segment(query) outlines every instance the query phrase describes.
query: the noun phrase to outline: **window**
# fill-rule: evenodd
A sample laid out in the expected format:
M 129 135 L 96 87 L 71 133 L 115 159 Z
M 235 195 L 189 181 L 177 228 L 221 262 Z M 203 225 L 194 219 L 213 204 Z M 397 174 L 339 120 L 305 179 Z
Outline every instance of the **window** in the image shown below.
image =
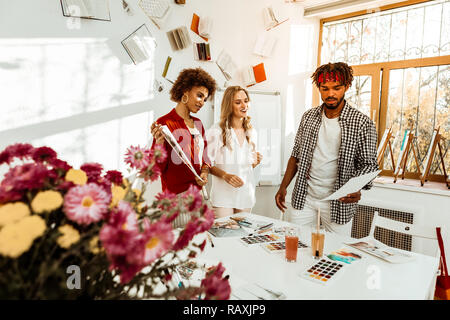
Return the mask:
M 342 61 L 347 63 L 353 67 L 355 77 L 352 86 L 346 94 L 346 100 L 374 120 L 380 138 L 386 128 L 392 127 L 395 138 L 393 142 L 394 158 L 397 162 L 404 130 L 412 129 L 416 136 L 415 147 L 418 154 L 420 168 L 426 156 L 433 129 L 439 127 L 444 140 L 443 147 L 446 169 L 450 161 L 450 23 L 450 1 L 423 1 L 419 4 L 387 9 L 370 14 L 356 15 L 351 14 L 344 18 L 329 18 L 321 20 L 321 31 L 319 48 L 320 56 L 320 64 Z M 435 157 L 431 170 L 430 180 L 444 181 L 442 167 L 438 162 L 439 158 Z M 383 174 L 392 175 L 393 169 L 387 152 L 382 164 Z M 413 161 L 409 161 L 407 178 L 418 178 L 417 166 Z
M 12 143 L 23 142 L 31 143 L 35 146 L 47 145 L 55 149 L 60 157 L 76 167 L 86 162 L 98 162 L 104 165 L 106 169 L 125 169 L 123 161 L 125 150 L 129 145 L 145 145 L 150 137 L 149 127 L 154 115 L 150 108 L 149 104 L 154 95 L 153 88 L 154 71 L 153 58 L 136 66 L 131 61 L 127 64 L 117 58 L 117 54 L 113 53 L 107 39 L 95 38 L 60 38 L 26 39 L 0 39 L 0 88 L 2 88 L 2 115 L 0 119 L 0 150 Z

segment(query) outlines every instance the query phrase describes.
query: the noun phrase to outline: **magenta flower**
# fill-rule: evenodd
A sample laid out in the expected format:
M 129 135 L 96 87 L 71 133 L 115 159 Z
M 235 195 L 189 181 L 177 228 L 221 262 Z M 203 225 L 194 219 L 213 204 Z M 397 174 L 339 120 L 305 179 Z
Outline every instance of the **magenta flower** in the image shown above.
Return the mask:
M 88 182 L 96 182 L 99 180 L 102 173 L 103 167 L 101 164 L 92 162 L 94 163 L 86 163 L 81 166 L 80 169 L 83 170 L 86 174 L 88 178 Z
M 201 233 L 210 229 L 213 224 L 214 220 L 214 213 L 205 203 L 198 212 L 200 213 L 191 213 L 192 217 L 185 227 L 185 228 L 180 234 L 178 238 L 173 247 L 174 250 L 180 250 L 186 247 L 195 235 Z M 195 216 L 199 214 L 201 216 Z
M 121 172 L 115 170 L 111 170 L 106 172 L 105 179 L 106 179 L 112 183 L 119 186 L 122 185 L 123 181 L 123 176 Z
M 200 194 L 200 190 L 192 185 L 190 185 L 187 191 L 182 195 L 182 199 L 186 200 L 185 201 L 185 207 L 186 205 L 188 211 L 195 211 L 201 208 L 203 201 L 202 195 Z
M 144 220 L 147 224 L 147 228 L 144 232 L 145 236 L 145 247 L 143 259 L 143 263 L 146 265 L 150 264 L 172 248 L 173 240 L 174 238 L 171 224 L 167 223 L 163 221 L 159 221 L 149 225 L 148 220 Z
M 110 271 L 115 270 L 119 270 L 120 274 L 120 280 L 121 284 L 125 284 L 131 281 L 136 274 L 141 271 L 144 266 L 139 264 L 130 264 L 127 260 L 125 255 L 116 255 L 118 256 L 114 256 L 110 257 L 110 264 L 109 269 Z
M 70 169 L 73 167 L 71 166 L 65 161 L 58 159 L 54 158 L 56 159 L 53 159 L 49 160 L 49 164 L 56 170 L 59 170 L 65 173 Z
M 227 277 L 221 278 L 225 270 L 221 262 L 217 267 L 201 281 L 201 286 L 205 294 L 205 300 L 225 300 L 229 299 L 231 292 L 231 288 Z
M 5 164 L 9 164 L 11 162 L 13 157 L 11 156 L 10 152 L 6 149 L 1 152 L 0 153 L 0 165 Z
M 3 150 L 1 154 L 0 152 L 0 165 L 4 163 L 8 164 L 16 157 L 22 160 L 29 157 L 31 152 L 35 148 L 30 144 L 26 144 L 18 143 L 9 146 Z
M 126 256 L 137 248 L 139 240 L 143 239 L 143 234 L 139 233 L 139 229 L 135 212 L 128 202 L 121 200 L 112 212 L 108 221 L 102 228 L 100 231 L 99 237 L 109 257 L 121 255 Z
M 149 166 L 150 162 L 150 153 L 148 149 L 142 148 L 138 145 L 139 146 L 130 146 L 125 154 L 125 162 L 130 165 L 131 168 L 142 169 L 143 169 Z
M 56 159 L 57 155 L 57 153 L 52 149 L 48 147 L 43 146 L 43 147 L 34 148 L 31 152 L 31 156 L 34 161 L 38 162 L 42 162 L 46 161 L 48 162 L 54 159 Z
M 159 193 L 155 196 L 156 200 L 157 208 L 163 211 L 169 211 L 174 208 L 178 205 L 178 199 L 177 195 L 173 193 L 168 190 Z
M 146 181 L 154 181 L 158 179 L 158 178 L 161 174 L 161 170 L 158 166 L 153 163 L 147 167 L 140 169 L 139 174 L 140 177 L 142 178 Z
M 7 172 L 4 177 L 2 184 L 7 190 L 13 190 L 20 191 L 33 189 L 37 189 L 43 187 L 46 178 L 54 178 L 54 174 L 43 164 L 28 163 L 26 164 L 14 167 Z
M 108 210 L 108 208 L 111 198 L 105 191 L 103 188 L 93 183 L 88 183 L 88 184 L 72 187 L 67 193 L 64 198 L 64 212 L 69 219 L 78 223 L 87 225 L 93 222 L 97 222 L 103 219 Z
M 150 154 L 150 158 L 152 158 L 154 157 L 156 162 L 158 163 L 162 163 L 166 160 L 167 156 L 167 153 L 165 149 L 163 144 L 161 145 L 155 144 L 155 145 Z

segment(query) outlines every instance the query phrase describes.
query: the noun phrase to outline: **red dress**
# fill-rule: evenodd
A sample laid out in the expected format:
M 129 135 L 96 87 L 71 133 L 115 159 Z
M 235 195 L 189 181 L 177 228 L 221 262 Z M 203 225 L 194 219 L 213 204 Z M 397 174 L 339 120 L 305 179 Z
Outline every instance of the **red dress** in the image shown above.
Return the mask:
M 199 152 L 198 145 L 194 143 L 194 139 L 184 121 L 184 119 L 177 114 L 174 107 L 171 112 L 157 119 L 157 123 L 168 127 L 179 144 L 187 157 L 191 162 L 196 172 L 200 175 L 202 166 L 210 167 L 210 161 L 207 155 L 207 142 L 205 136 L 205 131 L 202 123 L 200 119 L 191 116 L 194 121 L 194 125 L 201 134 L 204 144 L 202 159 L 202 163 L 198 163 L 198 157 L 193 156 Z M 164 147 L 168 155 L 165 161 L 158 165 L 161 170 L 161 176 L 162 190 L 165 191 L 167 190 L 176 194 L 186 191 L 191 184 L 200 189 L 202 188 L 196 182 L 194 174 L 190 170 L 181 160 L 178 155 L 166 141 L 164 141 Z M 153 138 L 152 148 L 153 150 L 157 141 Z

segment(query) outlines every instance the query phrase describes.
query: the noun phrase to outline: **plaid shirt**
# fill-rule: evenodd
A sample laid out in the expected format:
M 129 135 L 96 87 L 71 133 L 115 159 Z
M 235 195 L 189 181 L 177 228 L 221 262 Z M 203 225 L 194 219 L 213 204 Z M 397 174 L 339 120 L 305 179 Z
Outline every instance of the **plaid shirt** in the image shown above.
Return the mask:
M 378 170 L 378 165 L 376 156 L 377 152 L 377 134 L 375 126 L 371 119 L 345 102 L 344 106 L 338 120 L 341 128 L 341 142 L 338 159 L 338 172 L 334 187 L 333 192 L 342 187 L 350 178 Z M 299 126 L 291 156 L 298 159 L 298 173 L 292 196 L 292 207 L 299 210 L 303 209 L 307 193 L 307 181 L 322 119 L 323 106 L 319 106 L 311 109 L 304 113 Z M 330 204 L 331 208 L 331 221 L 340 224 L 345 224 L 351 220 L 356 210 L 356 203 L 343 203 L 333 199 Z M 367 190 L 372 187 L 372 182 L 362 188 Z

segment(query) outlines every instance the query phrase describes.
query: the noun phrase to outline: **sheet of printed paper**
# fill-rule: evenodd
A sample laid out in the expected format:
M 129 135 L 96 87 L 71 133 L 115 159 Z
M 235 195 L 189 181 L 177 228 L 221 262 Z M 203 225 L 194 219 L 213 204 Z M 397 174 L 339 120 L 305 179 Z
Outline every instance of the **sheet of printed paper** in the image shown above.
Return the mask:
M 362 188 L 376 177 L 377 177 L 381 170 L 376 170 L 378 171 L 371 172 L 351 179 L 339 189 L 335 192 L 329 196 L 319 201 L 336 200 L 340 198 L 344 197 L 351 193 L 354 193 L 362 189 Z

